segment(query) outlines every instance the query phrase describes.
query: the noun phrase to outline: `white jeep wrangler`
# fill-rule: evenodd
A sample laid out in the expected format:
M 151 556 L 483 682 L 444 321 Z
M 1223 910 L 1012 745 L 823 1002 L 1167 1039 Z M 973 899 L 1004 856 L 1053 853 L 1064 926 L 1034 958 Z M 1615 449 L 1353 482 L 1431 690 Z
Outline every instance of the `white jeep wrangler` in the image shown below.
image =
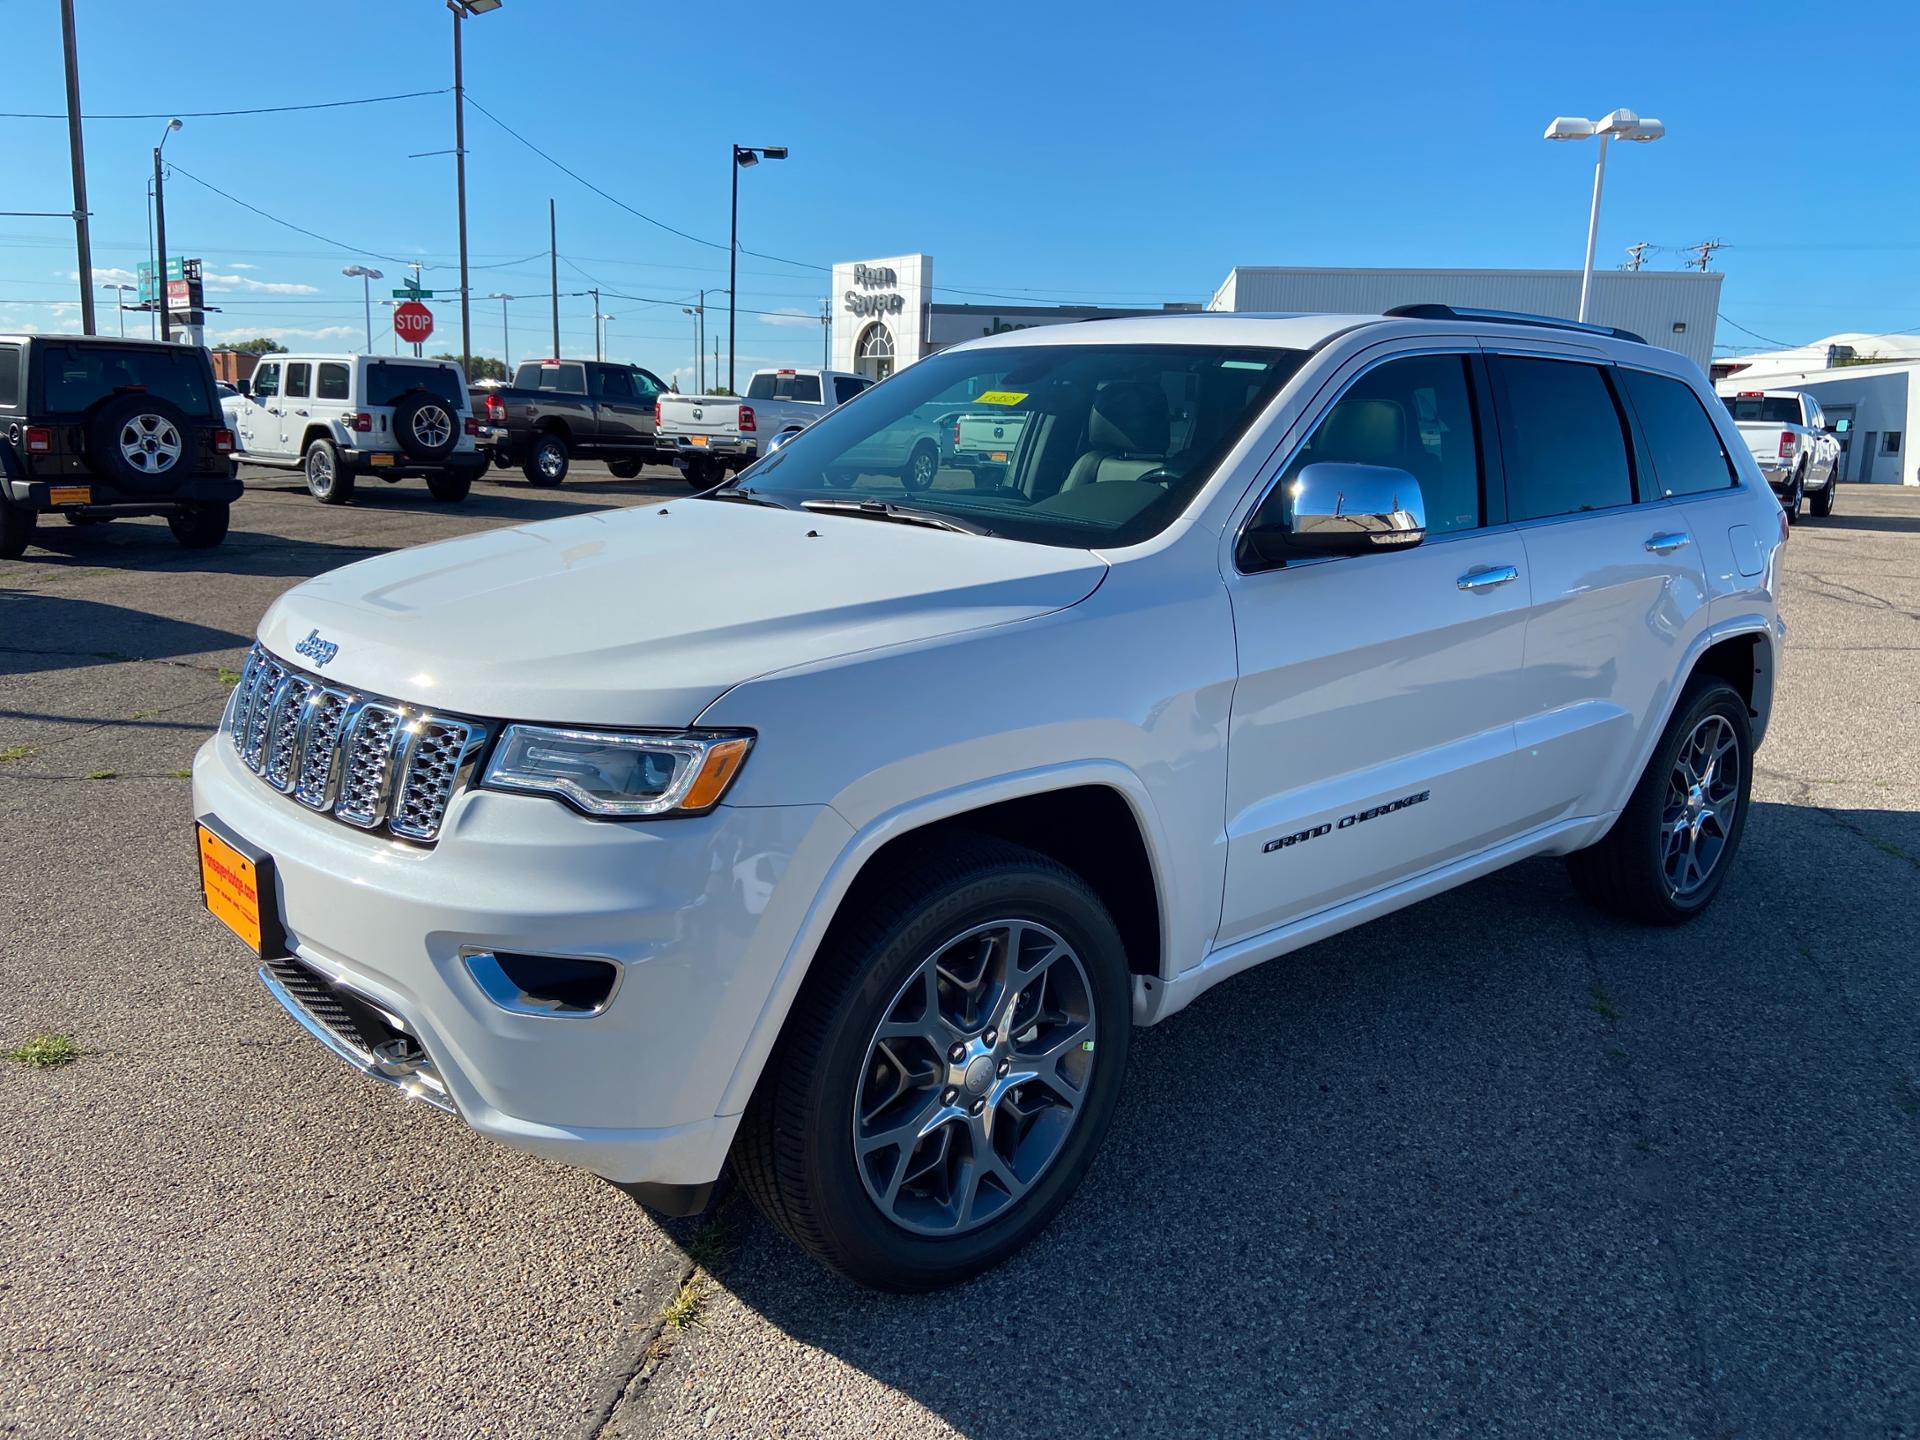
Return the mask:
M 325 504 L 345 504 L 352 498 L 357 478 L 373 476 L 390 483 L 412 476 L 424 477 L 435 500 L 464 501 L 474 479 L 485 472 L 489 460 L 476 446 L 477 425 L 461 366 L 451 361 L 370 355 L 274 355 L 262 359 L 243 389 L 222 399 L 222 408 L 238 439 L 240 462 L 301 470 L 311 494 Z
M 1575 886 L 1602 906 L 1656 925 L 1697 917 L 1733 868 L 1784 632 L 1774 607 L 1783 514 L 1697 366 L 1618 331 L 1414 306 L 1390 316 L 1173 315 L 1014 331 L 921 360 L 813 425 L 710 496 L 558 520 L 367 560 L 304 583 L 270 609 L 222 727 L 196 758 L 194 791 L 205 901 L 257 952 L 271 994 L 336 1055 L 510 1145 L 589 1168 L 667 1212 L 697 1209 L 728 1162 L 777 1226 L 825 1262 L 872 1286 L 928 1289 L 992 1266 L 1045 1226 L 1085 1174 L 1116 1106 L 1132 1026 L 1163 1020 L 1230 975 L 1532 855 L 1565 854 Z M 1014 448 L 991 482 L 954 468 L 909 491 L 896 467 L 847 473 L 931 413 L 1004 411 Z

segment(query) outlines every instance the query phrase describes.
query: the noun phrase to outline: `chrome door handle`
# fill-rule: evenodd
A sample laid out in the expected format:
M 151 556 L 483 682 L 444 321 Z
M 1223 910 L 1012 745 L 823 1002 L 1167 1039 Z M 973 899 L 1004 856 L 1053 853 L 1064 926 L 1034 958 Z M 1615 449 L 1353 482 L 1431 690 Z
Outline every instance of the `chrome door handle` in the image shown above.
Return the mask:
M 294 415 L 304 417 L 308 416 L 310 412 L 305 409 L 295 409 L 293 412 Z
M 1457 582 L 1457 588 L 1463 591 L 1474 592 L 1491 589 L 1516 581 L 1519 573 L 1516 567 L 1509 565 L 1480 568 L 1460 577 Z
M 1645 544 L 1645 549 L 1649 552 L 1661 555 L 1670 554 L 1689 544 L 1690 537 L 1686 533 L 1673 532 L 1654 535 Z

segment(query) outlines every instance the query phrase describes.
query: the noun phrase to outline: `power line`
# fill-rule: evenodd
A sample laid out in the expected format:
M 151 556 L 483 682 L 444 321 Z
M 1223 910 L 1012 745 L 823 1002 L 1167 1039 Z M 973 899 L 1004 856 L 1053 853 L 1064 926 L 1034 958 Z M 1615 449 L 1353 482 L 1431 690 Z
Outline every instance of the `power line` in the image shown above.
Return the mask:
M 218 118 L 332 109 L 375 104 L 448 94 L 450 87 L 435 89 L 325 102 L 198 112 L 187 111 L 127 112 L 84 114 L 81 119 L 91 121 L 153 120 Z M 0 112 L 0 119 L 22 119 L 66 120 L 68 115 L 64 112 Z
M 1744 333 L 1775 347 L 1785 349 L 1801 348 L 1792 342 L 1782 342 L 1760 334 L 1731 320 L 1722 313 L 1716 312 L 1719 320 Z
M 229 201 L 282 227 L 350 253 L 383 260 L 402 266 L 413 265 L 414 261 L 338 241 L 272 214 L 223 190 L 173 162 L 168 162 L 171 172 L 182 176 Z

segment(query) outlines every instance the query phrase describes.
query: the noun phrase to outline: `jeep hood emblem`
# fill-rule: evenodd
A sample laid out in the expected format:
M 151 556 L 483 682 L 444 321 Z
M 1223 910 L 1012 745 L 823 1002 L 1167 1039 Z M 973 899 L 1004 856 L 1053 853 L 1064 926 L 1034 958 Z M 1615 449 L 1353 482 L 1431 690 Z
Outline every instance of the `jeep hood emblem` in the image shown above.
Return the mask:
M 311 659 L 317 668 L 322 668 L 336 656 L 339 647 L 337 643 L 328 641 L 319 636 L 316 628 L 295 647 L 296 653 Z

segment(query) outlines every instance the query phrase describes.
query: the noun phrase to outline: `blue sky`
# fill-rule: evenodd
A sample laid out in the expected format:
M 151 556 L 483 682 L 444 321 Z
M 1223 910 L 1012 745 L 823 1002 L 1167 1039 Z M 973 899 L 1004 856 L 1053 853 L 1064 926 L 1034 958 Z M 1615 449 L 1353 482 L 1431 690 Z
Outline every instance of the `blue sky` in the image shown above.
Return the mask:
M 678 308 L 696 288 L 725 286 L 729 143 L 788 144 L 793 158 L 742 174 L 742 245 L 798 264 L 743 256 L 740 306 L 776 314 L 741 317 L 741 365 L 813 360 L 832 261 L 926 251 L 949 300 L 1025 296 L 1036 302 L 1204 300 L 1234 264 L 1576 267 L 1582 254 L 1593 149 L 1539 138 L 1549 118 L 1628 106 L 1669 126 L 1659 144 L 1615 148 L 1601 220 L 1600 264 L 1644 239 L 1656 269 L 1680 264 L 1679 247 L 1720 238 L 1724 315 L 1759 336 L 1792 344 L 1842 331 L 1920 330 L 1920 211 L 1908 100 L 1873 59 L 1917 50 L 1920 6 L 1858 2 L 1822 19 L 1803 4 L 1607 7 L 1528 4 L 1041 4 L 1016 9 L 892 6 L 665 7 L 614 0 L 511 0 L 467 25 L 466 80 L 474 102 L 632 208 L 714 244 L 703 245 L 647 223 L 562 174 L 473 108 L 468 113 L 470 248 L 475 293 L 544 294 L 547 198 L 558 200 L 562 292 L 604 286 L 609 353 L 665 373 L 691 367 L 692 325 Z M 355 348 L 363 342 L 359 285 L 338 272 L 357 260 L 399 275 L 398 259 L 424 259 L 429 288 L 456 285 L 452 157 L 407 158 L 453 145 L 450 94 L 328 111 L 189 120 L 167 145 L 169 251 L 206 260 L 216 335 L 270 333 L 303 348 Z M 84 110 L 174 113 L 343 100 L 450 84 L 449 18 L 439 0 L 209 1 L 78 0 Z M 94 120 L 86 128 L 96 267 L 130 270 L 147 251 L 146 178 L 164 120 Z M 0 217 L 0 328 L 76 329 L 70 223 Z M 57 4 L 9 0 L 0 21 L 11 57 L 6 111 L 63 111 Z M 70 204 L 63 123 L 0 118 L 10 209 L 63 210 Z M 515 357 L 548 351 L 546 301 L 511 305 Z M 563 350 L 592 353 L 591 300 L 562 299 Z M 475 300 L 474 350 L 500 353 L 500 303 Z M 435 348 L 458 348 L 458 306 L 438 303 Z M 318 241 L 248 212 L 182 172 L 324 237 Z M 1723 323 L 1722 345 L 1761 343 Z

